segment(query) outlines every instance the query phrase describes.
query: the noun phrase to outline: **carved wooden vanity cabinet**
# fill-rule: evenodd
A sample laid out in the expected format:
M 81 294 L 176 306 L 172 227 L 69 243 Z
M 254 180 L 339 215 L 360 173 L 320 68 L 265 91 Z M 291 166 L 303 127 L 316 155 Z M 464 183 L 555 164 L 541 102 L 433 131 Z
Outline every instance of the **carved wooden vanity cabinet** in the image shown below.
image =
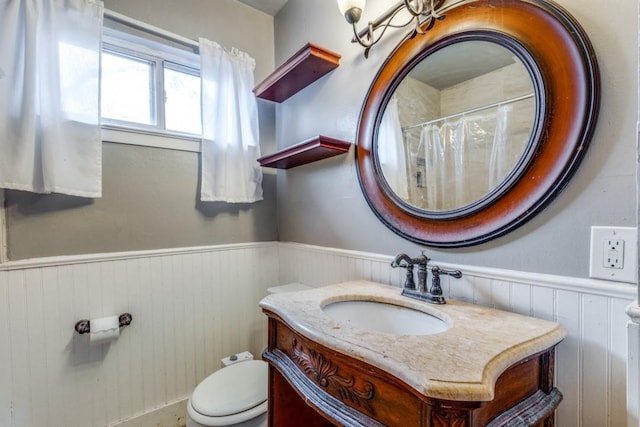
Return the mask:
M 471 402 L 435 399 L 421 395 L 398 379 L 376 367 L 321 345 L 295 332 L 277 315 L 265 309 L 269 319 L 269 344 L 262 357 L 269 362 L 268 420 L 271 427 L 370 426 L 436 427 L 533 426 L 548 427 L 554 426 L 554 411 L 563 396 L 553 386 L 554 347 L 513 364 L 498 379 L 495 386 L 495 398 L 488 402 Z
M 268 295 L 259 303 L 269 322 L 268 345 L 262 356 L 269 363 L 268 418 L 270 427 L 370 426 L 427 427 L 514 427 L 533 426 L 550 427 L 554 425 L 554 412 L 563 397 L 554 386 L 554 348 L 566 335 L 566 330 L 558 323 L 450 299 L 446 304 L 436 305 L 402 296 L 400 288 L 364 280 L 355 280 L 303 291 Z M 411 327 L 430 323 L 425 317 L 407 318 L 407 311 L 442 322 L 446 328 L 419 331 Z M 355 302 L 374 307 L 373 316 L 362 321 L 364 313 Z M 334 308 L 346 307 L 347 318 L 336 316 Z

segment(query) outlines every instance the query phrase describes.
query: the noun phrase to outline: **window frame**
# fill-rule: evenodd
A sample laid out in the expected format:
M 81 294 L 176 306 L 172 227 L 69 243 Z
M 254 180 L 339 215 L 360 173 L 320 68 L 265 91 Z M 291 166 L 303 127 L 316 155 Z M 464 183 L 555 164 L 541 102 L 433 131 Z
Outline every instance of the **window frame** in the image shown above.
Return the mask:
M 165 129 L 165 106 L 164 69 L 166 68 L 200 77 L 200 63 L 196 42 L 190 42 L 189 46 L 179 48 L 172 46 L 170 42 L 174 39 L 181 45 L 186 44 L 181 40 L 188 40 L 151 26 L 131 19 L 118 14 L 112 13 L 115 17 L 114 21 L 122 24 L 126 28 L 131 27 L 131 32 L 103 25 L 103 39 L 101 51 L 154 63 L 153 77 L 155 81 L 154 102 L 153 108 L 156 114 L 156 124 L 154 125 L 104 118 L 100 115 L 103 141 L 119 143 L 199 152 L 202 134 L 190 133 Z M 134 31 L 150 37 L 135 35 Z M 105 25 L 109 17 L 105 16 Z

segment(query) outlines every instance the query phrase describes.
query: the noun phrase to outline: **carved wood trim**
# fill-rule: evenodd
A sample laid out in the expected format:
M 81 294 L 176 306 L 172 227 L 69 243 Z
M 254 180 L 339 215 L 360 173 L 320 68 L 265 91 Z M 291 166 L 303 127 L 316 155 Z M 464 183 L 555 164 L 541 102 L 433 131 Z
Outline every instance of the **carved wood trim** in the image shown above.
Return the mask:
M 338 375 L 339 367 L 323 355 L 311 349 L 306 352 L 303 346 L 298 344 L 297 340 L 294 336 L 292 339 L 292 360 L 297 363 L 304 372 L 312 375 L 317 384 L 326 389 L 330 386 L 334 387 L 339 398 L 343 401 L 347 401 L 359 407 L 364 407 L 370 414 L 375 415 L 375 411 L 370 402 L 375 397 L 375 386 L 370 382 L 365 380 L 361 381 L 362 385 L 362 389 L 358 390 L 356 386 L 356 381 L 354 376 L 347 378 Z
M 269 393 L 270 425 L 280 427 L 297 427 L 301 425 L 324 427 L 335 425 L 350 427 L 414 426 L 443 427 L 554 427 L 554 411 L 563 397 L 553 386 L 554 349 L 550 348 L 513 365 L 499 377 L 496 383 L 496 398 L 489 402 L 472 402 L 435 399 L 410 393 L 406 386 L 395 384 L 395 378 L 347 355 L 337 352 L 294 332 L 275 314 L 265 310 L 269 316 L 269 349 L 263 353 L 263 358 L 269 362 Z
M 468 424 L 468 412 L 451 411 L 441 410 L 437 410 L 433 409 L 431 415 L 431 427 L 466 427 Z
M 327 417 L 342 426 L 349 427 L 384 427 L 384 425 L 359 411 L 345 404 L 314 382 L 310 380 L 284 352 L 278 349 L 268 350 L 263 353 L 263 358 L 279 371 L 282 375 L 304 400 L 310 404 Z

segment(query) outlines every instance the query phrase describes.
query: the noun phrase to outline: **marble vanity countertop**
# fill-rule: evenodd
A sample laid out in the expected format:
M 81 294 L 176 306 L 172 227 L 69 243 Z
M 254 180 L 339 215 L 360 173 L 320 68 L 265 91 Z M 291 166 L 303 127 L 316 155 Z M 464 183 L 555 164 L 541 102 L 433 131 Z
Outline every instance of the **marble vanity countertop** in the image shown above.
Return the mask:
M 551 347 L 560 342 L 566 335 L 565 329 L 557 323 L 516 314 L 477 305 L 450 300 L 445 305 L 436 305 L 401 296 L 400 288 L 362 280 L 358 280 L 297 292 L 268 295 L 259 303 L 262 308 L 277 315 L 294 331 L 320 344 L 377 367 L 396 377 L 427 397 L 450 400 L 477 401 L 493 400 L 495 383 L 500 374 L 515 363 Z M 449 330 L 432 335 L 398 335 L 360 329 L 332 319 L 321 310 L 327 304 L 346 300 L 368 300 L 404 306 L 430 314 L 447 322 Z

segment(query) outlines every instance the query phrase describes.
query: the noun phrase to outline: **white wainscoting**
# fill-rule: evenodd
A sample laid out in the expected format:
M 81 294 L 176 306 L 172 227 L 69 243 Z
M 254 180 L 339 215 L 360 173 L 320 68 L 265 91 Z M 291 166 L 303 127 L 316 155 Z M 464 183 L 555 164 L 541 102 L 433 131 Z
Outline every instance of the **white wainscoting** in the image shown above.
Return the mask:
M 6 262 L 7 258 L 7 253 L 6 230 L 6 223 L 5 200 L 5 190 L 0 188 L 0 264 Z
M 635 286 L 597 280 L 571 278 L 440 263 L 443 267 L 461 269 L 464 278 L 458 280 L 443 277 L 443 288 L 448 297 L 560 322 L 567 329 L 568 335 L 556 350 L 556 384 L 565 397 L 557 412 L 557 427 L 627 427 L 626 392 L 627 332 L 627 316 L 624 310 L 637 295 Z M 301 282 L 315 287 L 347 280 L 362 278 L 399 286 L 403 283 L 404 270 L 390 268 L 391 256 L 341 250 L 291 243 L 280 243 L 280 282 Z
M 218 368 L 220 357 L 249 348 L 258 357 L 266 343 L 266 322 L 256 305 L 270 286 L 279 283 L 300 282 L 315 286 L 362 278 L 401 286 L 404 272 L 389 267 L 392 256 L 332 249 L 299 244 L 270 242 L 182 249 L 79 256 L 11 262 L 0 265 L 0 427 L 100 427 L 110 425 L 149 427 L 153 426 L 174 427 L 184 423 L 184 400 L 201 379 Z M 446 264 L 441 266 L 461 269 L 465 276 L 459 280 L 442 279 L 447 296 L 561 322 L 570 333 L 557 349 L 557 385 L 565 396 L 558 412 L 558 427 L 622 427 L 629 421 L 626 406 L 627 316 L 624 309 L 636 296 L 635 287 L 606 282 Z M 123 313 L 133 313 L 133 325 L 123 329 L 120 338 L 109 346 L 89 347 L 86 336 L 78 336 L 72 328 L 77 320 Z
M 628 330 L 628 352 L 627 375 L 627 399 L 628 427 L 640 427 L 640 306 L 637 301 L 627 307 L 627 313 L 630 319 L 627 326 Z
M 122 425 L 170 427 L 184 425 L 184 405 L 180 404 L 190 393 L 198 382 L 217 369 L 223 356 L 248 349 L 258 358 L 266 345 L 266 321 L 257 304 L 269 287 L 278 283 L 278 243 L 270 242 L 158 251 L 151 251 L 20 261 L 0 265 L 0 427 L 100 427 L 115 424 L 123 420 L 135 420 Z M 109 345 L 89 347 L 87 336 L 75 334 L 74 327 L 76 320 L 120 314 L 129 311 L 133 317 L 132 325 L 122 329 L 119 339 Z M 135 421 L 141 414 L 150 414 Z

